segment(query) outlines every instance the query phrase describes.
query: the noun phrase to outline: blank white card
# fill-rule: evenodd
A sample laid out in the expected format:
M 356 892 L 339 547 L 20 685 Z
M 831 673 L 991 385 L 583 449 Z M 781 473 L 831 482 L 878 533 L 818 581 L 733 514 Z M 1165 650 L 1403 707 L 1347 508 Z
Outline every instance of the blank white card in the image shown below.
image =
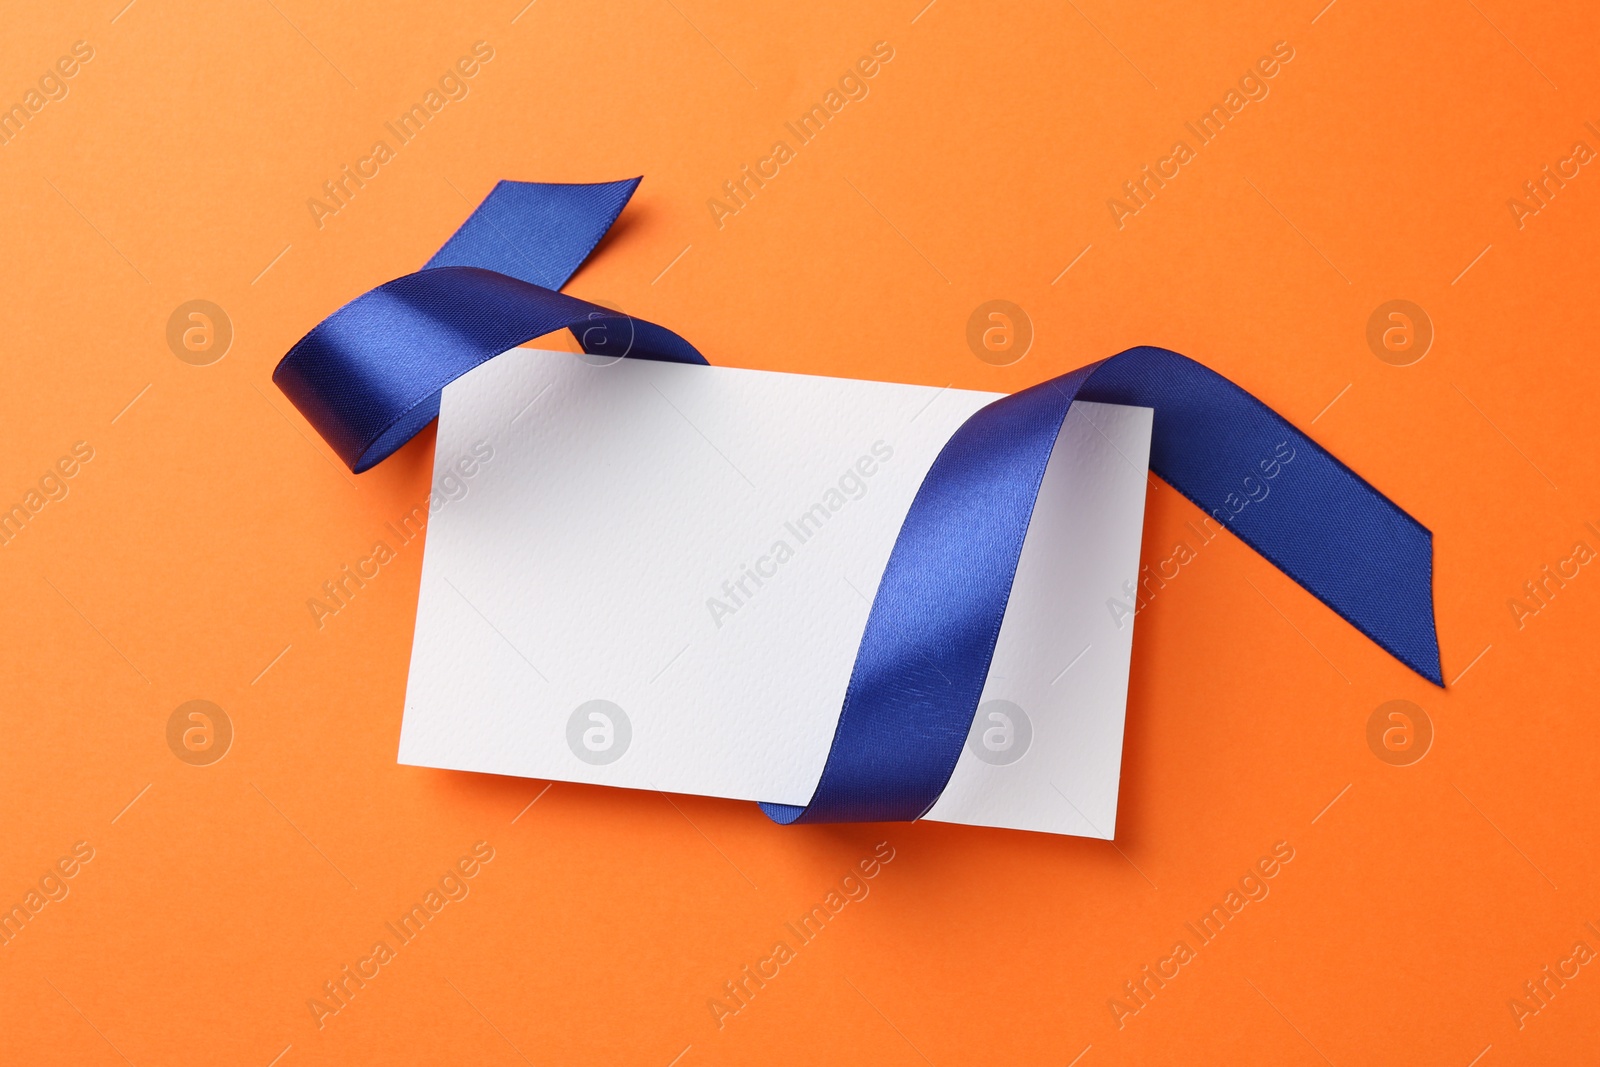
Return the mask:
M 429 526 L 399 755 L 405 764 L 804 805 L 821 775 L 875 589 L 909 504 L 941 447 L 964 420 L 998 394 L 518 349 L 489 361 L 444 390 L 435 464 L 436 507 Z M 932 820 L 1107 838 L 1114 834 L 1132 633 L 1132 617 L 1113 609 L 1137 578 L 1152 413 L 1149 409 L 1078 403 L 1066 419 L 1045 476 L 974 728 Z

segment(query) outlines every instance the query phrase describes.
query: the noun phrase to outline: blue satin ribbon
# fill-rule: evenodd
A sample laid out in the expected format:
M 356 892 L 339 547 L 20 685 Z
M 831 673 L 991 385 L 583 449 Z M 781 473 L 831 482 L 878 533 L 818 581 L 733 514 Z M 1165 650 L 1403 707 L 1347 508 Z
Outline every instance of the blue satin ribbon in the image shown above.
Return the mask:
M 1433 609 L 1431 534 L 1427 529 L 1251 394 L 1190 359 L 1165 349 L 1141 346 L 995 401 L 970 417 L 946 443 L 920 486 L 895 542 L 868 617 L 824 771 L 808 805 L 760 805 L 777 822 L 912 821 L 929 810 L 949 781 L 976 713 L 1046 465 L 1070 405 L 1077 399 L 1154 408 L 1150 469 L 1390 654 L 1436 685 L 1443 686 Z M 695 348 L 672 331 L 556 292 L 594 250 L 639 184 L 636 180 L 588 185 L 501 182 L 424 268 L 361 295 L 320 322 L 280 361 L 273 379 L 351 469 L 360 472 L 385 458 L 438 415 L 442 387 L 486 360 L 532 338 L 567 327 L 590 354 L 705 364 Z M 1257 493 L 1269 479 L 1272 503 Z
M 706 364 L 694 347 L 670 330 L 558 292 L 605 235 L 642 179 L 576 186 L 501 181 L 424 268 L 363 293 L 319 323 L 288 352 L 275 369 L 272 379 L 356 474 L 385 459 L 437 416 L 443 387 L 490 358 L 534 338 L 568 328 L 589 354 Z

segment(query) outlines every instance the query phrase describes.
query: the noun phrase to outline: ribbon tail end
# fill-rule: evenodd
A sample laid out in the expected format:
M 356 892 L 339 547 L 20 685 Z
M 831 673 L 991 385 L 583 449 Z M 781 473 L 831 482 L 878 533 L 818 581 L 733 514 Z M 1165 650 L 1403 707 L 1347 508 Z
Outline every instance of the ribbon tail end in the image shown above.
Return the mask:
M 1419 661 L 1405 660 L 1406 665 L 1431 683 L 1441 689 L 1447 688 L 1442 674 L 1442 668 L 1435 632 L 1431 655 L 1431 659 L 1423 659 Z
M 790 825 L 800 820 L 806 810 L 804 807 L 764 802 L 757 802 L 760 808 L 771 820 L 780 825 Z

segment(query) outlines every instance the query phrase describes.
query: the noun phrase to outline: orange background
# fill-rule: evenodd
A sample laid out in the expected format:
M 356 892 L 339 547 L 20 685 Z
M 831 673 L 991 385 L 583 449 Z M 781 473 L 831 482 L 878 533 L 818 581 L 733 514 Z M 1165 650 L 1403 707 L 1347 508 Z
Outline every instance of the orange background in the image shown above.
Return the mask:
M 16 503 L 79 440 L 95 455 L 1 554 L 0 905 L 11 906 L 81 840 L 95 855 L 0 953 L 0 1061 L 24 1063 L 739 1063 L 1528 1063 L 1572 1061 L 1600 1038 L 1600 972 L 1586 965 L 1522 1025 L 1507 1003 L 1582 940 L 1600 952 L 1594 706 L 1600 579 L 1587 567 L 1520 629 L 1506 603 L 1600 524 L 1592 316 L 1600 176 L 1587 166 L 1520 229 L 1506 202 L 1600 120 L 1600 18 L 1588 4 L 1306 2 L 1226 5 L 822 3 L 762 11 L 721 0 L 414 5 L 113 0 L 8 8 L 0 38 L 0 102 L 19 100 L 78 39 L 95 55 L 0 153 L 6 255 L 0 259 L 0 504 Z M 938 825 L 777 828 L 752 805 L 399 767 L 394 759 L 422 556 L 411 546 L 319 632 L 304 602 L 429 491 L 432 431 L 371 473 L 352 478 L 269 381 L 275 361 L 310 326 L 350 297 L 421 264 L 498 179 L 589 181 L 647 175 L 618 230 L 568 288 L 678 329 L 717 363 L 1011 391 L 1141 342 L 1171 346 L 1223 372 L 1296 422 L 1433 530 L 1446 692 L 1420 681 L 1232 537 L 1205 548 L 1138 618 L 1116 843 Z M 480 39 L 496 50 L 470 87 L 319 230 L 305 204 Z M 895 58 L 756 198 L 718 229 L 705 204 L 881 39 Z M 1295 50 L 1269 87 L 1120 230 L 1105 204 L 1281 40 Z M 495 853 L 455 902 L 320 1029 L 308 1003 L 479 840 Z M 1280 840 L 1295 850 L 1270 887 L 1122 1026 L 1107 1005 Z M 883 839 L 896 858 L 720 1030 L 707 1005 Z M 1025 359 L 996 369 L 967 348 L 967 317 L 995 297 L 1023 306 L 1037 333 Z M 1393 367 L 1368 350 L 1367 317 L 1397 297 L 1424 307 L 1437 335 L 1420 363 Z M 225 359 L 194 367 L 167 347 L 168 315 L 196 297 L 224 307 L 236 334 Z M 224 708 L 236 735 L 221 762 L 192 767 L 167 747 L 167 719 L 192 698 Z M 1367 745 L 1367 718 L 1392 698 L 1418 703 L 1436 732 L 1423 760 L 1394 767 Z M 1145 561 L 1164 559 L 1198 512 L 1160 485 L 1146 513 Z

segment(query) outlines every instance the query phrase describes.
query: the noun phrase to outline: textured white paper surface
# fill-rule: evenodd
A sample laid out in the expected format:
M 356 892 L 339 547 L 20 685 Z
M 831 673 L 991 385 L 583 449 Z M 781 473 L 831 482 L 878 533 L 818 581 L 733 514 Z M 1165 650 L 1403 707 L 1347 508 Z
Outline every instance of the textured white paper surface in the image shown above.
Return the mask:
M 406 764 L 795 804 L 807 802 L 822 771 L 876 585 L 913 496 L 940 448 L 964 419 L 998 394 L 747 370 L 587 357 L 519 348 L 486 363 L 444 390 L 434 484 L 448 502 L 430 520 L 399 757 Z M 1077 404 L 1069 415 L 1044 479 L 975 728 L 948 787 L 928 818 L 1105 838 L 1114 832 L 1133 623 L 1115 621 L 1106 603 L 1136 581 L 1151 423 L 1149 409 Z

